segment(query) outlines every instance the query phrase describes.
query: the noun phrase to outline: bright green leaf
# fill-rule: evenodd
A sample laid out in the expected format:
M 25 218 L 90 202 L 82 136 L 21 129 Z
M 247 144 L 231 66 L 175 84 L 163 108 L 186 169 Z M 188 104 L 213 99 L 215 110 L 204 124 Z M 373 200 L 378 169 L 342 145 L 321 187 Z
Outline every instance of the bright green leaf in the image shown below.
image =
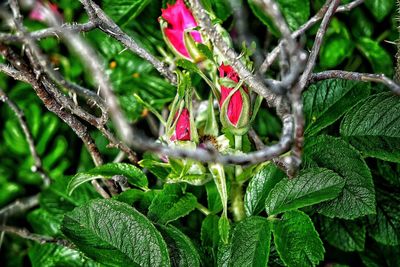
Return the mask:
M 390 77 L 393 72 L 393 64 L 391 55 L 375 41 L 365 37 L 357 40 L 357 47 L 366 58 L 367 58 L 371 65 L 374 72 L 379 74 L 380 73 L 384 74 Z
M 255 216 L 247 218 L 236 225 L 233 231 L 232 236 L 229 266 L 235 266 L 240 267 L 249 266 L 267 266 L 269 255 L 271 234 L 270 223 L 266 218 Z
M 291 212 L 286 212 L 280 220 L 274 221 L 273 228 L 273 232 L 275 245 L 278 252 L 285 265 L 292 267 L 301 267 L 316 266 L 320 261 L 324 259 L 324 249 L 323 244 L 310 218 L 304 213 L 300 211 L 289 211 Z
M 157 227 L 161 233 L 167 245 L 169 252 L 172 267 L 193 267 L 200 266 L 200 257 L 197 250 L 188 237 L 175 227 L 170 225 L 168 226 L 158 225 Z
M 293 179 L 284 179 L 279 182 L 275 186 L 270 192 L 265 202 L 267 214 L 272 215 L 308 206 L 336 198 L 342 190 L 345 183 L 344 179 L 334 172 L 330 170 L 321 168 L 310 168 L 302 171 L 298 176 Z
M 164 241 L 161 235 L 146 217 L 127 204 L 112 200 L 101 199 L 89 202 L 82 206 L 65 215 L 61 230 L 77 247 L 89 257 L 100 263 L 111 266 L 169 266 L 169 259 L 167 246 Z
M 149 208 L 148 217 L 155 222 L 162 224 L 166 224 L 179 218 L 185 216 L 195 209 L 197 204 L 197 199 L 193 194 L 189 193 L 182 193 L 181 186 L 174 184 L 168 185 L 167 183 L 164 188 L 153 200 Z
M 389 93 L 381 93 L 370 97 L 359 103 L 346 114 L 341 124 L 340 131 L 341 135 L 348 139 L 352 145 L 362 152 L 365 156 L 375 157 L 383 160 L 396 162 L 400 163 L 400 97 Z
M 255 173 L 250 182 L 246 190 L 246 193 L 244 199 L 244 203 L 246 214 L 247 216 L 256 215 L 262 211 L 265 207 L 265 200 L 272 189 L 285 175 L 281 170 L 272 164 L 267 164 L 269 165 L 265 165 Z
M 365 0 L 365 4 L 370 11 L 378 21 L 379 22 L 383 20 L 390 12 L 393 8 L 395 3 L 395 0 Z
M 352 81 L 337 79 L 328 79 L 330 80 L 321 81 L 309 86 L 303 95 L 304 111 L 306 119 L 306 129 L 305 131 L 306 135 L 313 135 L 317 133 L 322 129 L 332 124 L 336 121 L 349 109 L 360 100 L 368 96 L 370 91 L 370 84 L 362 83 Z
M 70 194 L 79 186 L 84 183 L 90 181 L 100 178 L 109 179 L 116 175 L 121 175 L 127 178 L 127 181 L 131 184 L 140 188 L 147 188 L 148 183 L 147 178 L 141 170 L 134 166 L 126 163 L 110 163 L 103 165 L 99 166 L 86 172 L 81 172 L 75 175 L 69 182 L 67 191 Z
M 137 17 L 150 2 L 150 0 L 118 0 L 117 2 L 114 0 L 103 0 L 103 7 L 105 12 L 118 24 L 125 24 Z
M 320 204 L 319 208 L 319 212 L 331 218 L 336 217 L 346 219 L 353 219 L 364 215 L 375 214 L 375 196 L 373 183 L 370 171 L 360 154 L 351 146 L 341 139 L 323 135 L 307 139 L 305 144 L 304 153 L 305 164 L 308 165 L 323 167 L 331 170 L 345 179 L 345 184 L 342 192 L 337 198 Z

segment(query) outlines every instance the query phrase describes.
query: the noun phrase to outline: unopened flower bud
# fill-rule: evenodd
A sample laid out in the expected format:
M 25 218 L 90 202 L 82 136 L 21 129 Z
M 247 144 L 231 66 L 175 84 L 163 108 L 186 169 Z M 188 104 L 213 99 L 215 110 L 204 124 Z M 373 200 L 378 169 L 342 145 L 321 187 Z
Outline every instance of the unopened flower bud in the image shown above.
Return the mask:
M 221 110 L 220 117 L 222 125 L 224 129 L 236 135 L 242 135 L 246 133 L 248 129 L 250 120 L 250 100 L 249 95 L 247 90 L 243 85 L 238 88 L 234 88 L 239 82 L 240 79 L 238 75 L 231 66 L 222 64 L 219 69 L 220 78 L 226 80 L 225 82 L 220 84 L 221 90 L 221 97 L 219 102 Z
M 194 61 L 198 61 L 196 54 L 199 54 L 194 50 L 196 49 L 195 42 L 199 43 L 203 43 L 201 36 L 199 32 L 194 30 L 190 31 L 190 29 L 195 28 L 197 24 L 190 10 L 186 6 L 183 0 L 177 0 L 175 4 L 171 5 L 167 4 L 167 9 L 162 9 L 162 13 L 161 17 L 164 23 L 161 21 L 162 30 L 166 41 L 175 52 L 179 55 L 187 59 L 191 60 L 194 55 Z M 186 31 L 188 36 L 184 36 Z

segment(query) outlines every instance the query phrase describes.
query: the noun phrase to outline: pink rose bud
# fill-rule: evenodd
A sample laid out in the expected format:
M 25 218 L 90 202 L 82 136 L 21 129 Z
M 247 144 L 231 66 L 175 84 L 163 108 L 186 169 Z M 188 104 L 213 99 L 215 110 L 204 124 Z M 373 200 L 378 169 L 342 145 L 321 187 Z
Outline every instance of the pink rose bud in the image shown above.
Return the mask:
M 191 60 L 191 52 L 188 48 L 190 42 L 195 42 L 202 43 L 202 39 L 200 33 L 197 31 L 191 31 L 189 38 L 185 37 L 185 30 L 193 28 L 197 26 L 197 23 L 194 18 L 190 10 L 186 6 L 183 0 L 177 0 L 175 4 L 171 5 L 167 4 L 167 9 L 162 9 L 162 13 L 161 17 L 167 22 L 167 26 L 163 30 L 167 41 L 177 53 L 186 58 Z
M 190 117 L 189 112 L 187 108 L 184 108 L 181 113 L 180 113 L 178 118 L 177 121 L 174 134 L 171 136 L 170 140 L 173 141 L 177 141 L 175 140 L 182 141 L 187 141 L 191 140 L 190 127 Z M 178 116 L 178 113 L 175 115 Z
M 219 102 L 221 110 L 220 117 L 221 115 L 221 122 L 224 128 L 229 129 L 233 133 L 238 135 L 242 135 L 247 131 L 250 118 L 250 101 L 247 89 L 243 86 L 235 91 L 234 83 L 235 84 L 239 83 L 239 76 L 231 66 L 222 64 L 219 68 L 219 72 L 220 78 L 224 78 L 232 81 L 232 86 L 221 85 L 221 97 Z
M 41 1 L 36 1 L 29 15 L 29 19 L 38 21 L 42 22 L 45 22 L 55 16 L 56 17 L 61 18 L 61 15 L 56 4 L 48 3 L 44 3 Z

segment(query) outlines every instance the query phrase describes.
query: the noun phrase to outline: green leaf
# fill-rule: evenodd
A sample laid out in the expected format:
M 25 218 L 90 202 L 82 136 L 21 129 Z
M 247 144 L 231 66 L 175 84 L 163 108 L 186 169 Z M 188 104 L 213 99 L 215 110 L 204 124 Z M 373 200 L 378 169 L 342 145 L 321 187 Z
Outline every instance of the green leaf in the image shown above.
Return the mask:
M 171 168 L 169 164 L 158 161 L 149 158 L 147 159 L 148 158 L 141 160 L 139 163 L 140 166 L 147 169 L 154 175 L 159 179 L 164 180 L 165 180 L 171 171 Z
M 136 189 L 130 189 L 128 190 L 123 192 L 118 195 L 113 197 L 115 199 L 121 202 L 123 202 L 131 206 L 134 206 L 138 211 L 143 213 L 147 213 L 148 209 L 151 204 L 151 203 L 155 196 L 159 191 L 153 190 L 144 191 Z
M 389 93 L 381 93 L 370 97 L 359 103 L 347 113 L 342 122 L 340 128 L 341 135 L 348 139 L 352 145 L 362 152 L 366 156 L 375 157 L 381 159 L 400 163 L 400 97 Z
M 336 217 L 346 219 L 353 219 L 364 215 L 375 214 L 375 198 L 373 182 L 369 168 L 358 152 L 351 146 L 341 139 L 322 135 L 316 137 L 310 138 L 306 141 L 304 149 L 304 155 L 305 165 L 317 166 L 329 169 L 333 171 L 345 179 L 345 184 L 342 193 L 335 199 L 320 204 L 319 209 L 320 213 L 331 218 Z
M 388 246 L 382 245 L 371 241 L 366 244 L 367 246 L 366 250 L 360 254 L 361 259 L 363 264 L 367 267 L 380 267 L 384 266 L 389 267 L 396 267 L 400 266 L 400 257 L 397 256 L 400 255 L 400 246 Z
M 349 221 L 337 219 L 331 219 L 326 217 L 320 216 L 321 230 L 321 234 L 328 243 L 337 248 L 347 252 L 356 251 L 363 251 L 365 242 L 366 234 L 366 227 L 359 221 Z
M 127 23 L 137 17 L 150 2 L 150 0 L 117 0 L 119 1 L 111 0 L 102 0 L 103 8 L 107 15 L 109 15 L 116 23 L 121 25 Z
M 86 172 L 81 172 L 75 175 L 70 181 L 68 185 L 68 194 L 71 194 L 77 187 L 86 182 L 100 178 L 109 179 L 116 175 L 121 175 L 127 178 L 129 183 L 140 188 L 146 189 L 148 185 L 147 178 L 141 170 L 134 166 L 126 163 L 111 163 L 99 166 Z
M 175 227 L 170 225 L 168 226 L 158 225 L 157 227 L 161 233 L 168 247 L 171 263 L 172 266 L 181 267 L 191 267 L 200 266 L 200 257 L 197 250 L 188 237 Z
M 39 199 L 41 208 L 45 209 L 49 213 L 56 216 L 62 217 L 65 212 L 71 211 L 75 208 L 85 203 L 89 200 L 95 198 L 100 198 L 99 194 L 95 191 L 91 185 L 85 184 L 76 189 L 72 194 L 68 194 L 66 190 L 69 180 L 64 177 L 57 180 L 41 193 Z
M 218 222 L 218 230 L 222 243 L 223 241 L 226 245 L 227 244 L 229 239 L 230 233 L 230 229 L 231 229 L 229 221 L 226 214 L 223 214 L 220 218 Z
M 374 218 L 373 223 L 368 228 L 370 236 L 380 243 L 385 245 L 394 246 L 400 244 L 400 203 L 399 190 L 391 190 L 388 192 L 381 190 L 377 190 L 377 213 Z
M 218 215 L 210 214 L 203 220 L 201 228 L 201 238 L 202 246 L 204 247 L 213 249 L 215 251 L 217 250 L 219 241 L 220 239 L 218 228 L 218 223 L 219 219 Z
M 167 247 L 161 235 L 147 218 L 128 205 L 114 200 L 109 200 L 102 199 L 90 202 L 80 207 L 65 215 L 61 230 L 77 247 L 89 257 L 102 264 L 113 266 L 169 266 L 169 259 Z
M 345 184 L 344 179 L 334 172 L 330 170 L 322 168 L 311 168 L 301 171 L 299 175 L 293 179 L 284 179 L 279 182 L 275 186 L 270 192 L 265 202 L 266 208 L 267 215 L 273 215 L 287 211 L 309 206 L 328 200 L 336 198 L 342 190 Z
M 151 220 L 160 224 L 166 224 L 179 218 L 185 216 L 195 209 L 197 204 L 197 199 L 193 194 L 189 193 L 182 193 L 181 186 L 173 184 L 170 185 L 166 184 L 163 189 L 153 200 L 149 208 L 148 216 Z
M 369 84 L 339 79 L 330 79 L 315 83 L 307 88 L 303 95 L 304 110 L 306 121 L 306 127 L 305 134 L 309 136 L 313 135 L 336 121 L 349 109 L 360 100 L 368 96 L 370 91 L 370 86 Z
M 275 185 L 285 177 L 285 174 L 278 168 L 271 164 L 267 164 L 269 165 L 265 165 L 255 173 L 250 182 L 246 190 L 244 201 L 245 210 L 247 216 L 256 215 L 262 211 L 265 207 L 265 201 L 269 193 Z
M 202 3 L 204 8 L 208 11 L 214 11 L 214 12 L 218 19 L 222 20 L 220 21 L 225 21 L 232 13 L 231 5 L 230 5 L 229 1 L 225 0 L 201 0 Z
M 369 10 L 374 16 L 377 20 L 379 22 L 381 22 L 390 12 L 393 8 L 395 3 L 395 0 L 365 0 L 365 4 Z
M 307 21 L 310 15 L 310 1 L 294 0 L 276 0 L 277 4 L 280 6 L 280 10 L 282 13 L 289 27 L 292 31 L 296 30 L 303 24 Z M 253 0 L 248 0 L 249 5 L 252 11 L 256 17 L 268 27 L 275 36 L 281 36 L 276 26 L 273 21 L 269 15 L 264 13 L 263 9 L 258 6 Z
M 45 210 L 41 208 L 40 208 L 31 212 L 27 215 L 27 219 L 28 221 L 32 227 L 35 233 L 44 235 L 49 236 L 53 236 L 60 235 L 60 231 L 61 219 L 59 216 L 55 216 Z
M 220 212 L 223 208 L 220 196 L 217 188 L 214 182 L 210 182 L 205 185 L 205 186 L 207 194 L 207 198 L 208 208 L 212 213 L 216 213 Z
M 36 244 L 30 248 L 28 253 L 30 261 L 33 267 L 55 267 L 59 266 L 68 267 L 78 267 L 83 266 L 88 267 L 101 266 L 101 265 L 91 260 L 86 258 L 78 251 L 54 244 L 48 243 L 46 244 Z
M 310 218 L 304 213 L 300 211 L 291 211 L 284 214 L 281 220 L 274 221 L 273 226 L 273 232 L 275 245 L 278 252 L 285 265 L 291 267 L 314 266 L 324 259 L 324 249 L 323 244 L 318 235 Z
M 265 218 L 253 216 L 249 217 L 237 224 L 232 234 L 231 248 L 229 266 L 235 266 L 239 267 L 250 266 L 267 266 L 269 256 L 271 233 L 270 222 Z
M 333 18 L 331 22 L 328 29 L 322 45 L 320 53 L 319 62 L 322 67 L 327 69 L 332 68 L 340 64 L 347 58 L 352 55 L 352 52 L 354 48 L 354 44 L 350 37 L 350 35 L 346 25 L 337 19 Z
M 391 55 L 375 41 L 365 37 L 357 40 L 357 47 L 366 58 L 367 58 L 371 65 L 374 72 L 377 73 L 382 73 L 390 77 L 393 73 L 393 64 Z
M 358 8 L 356 8 L 351 11 L 350 16 L 350 20 L 352 21 L 351 30 L 354 36 L 358 38 L 365 37 L 370 37 L 373 35 L 374 31 L 374 24 L 372 20 L 370 20 L 363 10 Z

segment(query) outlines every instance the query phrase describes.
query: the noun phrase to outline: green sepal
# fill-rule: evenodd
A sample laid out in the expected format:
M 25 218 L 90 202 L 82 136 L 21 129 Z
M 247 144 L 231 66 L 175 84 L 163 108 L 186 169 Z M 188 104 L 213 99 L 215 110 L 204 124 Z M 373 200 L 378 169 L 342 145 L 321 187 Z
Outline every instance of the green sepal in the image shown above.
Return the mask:
M 198 63 L 204 61 L 206 58 L 207 57 L 203 54 L 201 52 L 197 47 L 196 42 L 191 34 L 192 30 L 192 29 L 188 30 L 185 30 L 184 33 L 184 40 L 185 46 L 190 56 L 194 63 Z
M 215 116 L 215 112 L 213 102 L 213 97 L 211 93 L 208 102 L 207 113 L 207 117 L 205 125 L 204 132 L 205 135 L 209 135 L 217 137 L 219 133 L 218 128 L 218 124 Z

